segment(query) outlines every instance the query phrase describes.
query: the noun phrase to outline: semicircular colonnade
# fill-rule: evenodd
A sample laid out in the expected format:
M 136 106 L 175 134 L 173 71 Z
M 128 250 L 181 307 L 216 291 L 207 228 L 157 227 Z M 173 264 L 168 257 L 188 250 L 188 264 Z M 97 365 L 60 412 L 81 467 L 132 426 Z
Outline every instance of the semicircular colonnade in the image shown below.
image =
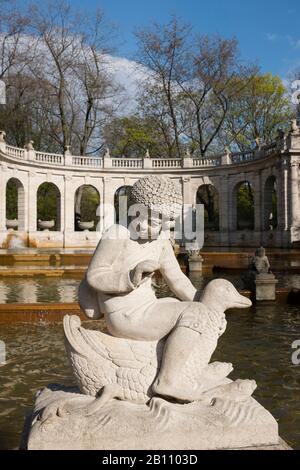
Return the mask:
M 93 231 L 83 230 L 75 230 L 75 205 L 76 192 L 83 186 L 91 186 L 99 193 L 100 205 L 114 205 L 116 192 L 123 187 L 131 186 L 141 177 L 151 174 L 167 175 L 181 184 L 184 204 L 192 205 L 197 203 L 197 191 L 204 186 L 212 186 L 218 199 L 218 229 L 205 231 L 205 242 L 206 246 L 224 247 L 253 246 L 290 247 L 300 242 L 300 131 L 293 130 L 287 135 L 278 139 L 274 144 L 253 151 L 202 158 L 197 158 L 187 155 L 183 159 L 151 158 L 147 156 L 139 158 L 111 158 L 108 152 L 102 157 L 73 156 L 69 151 L 64 154 L 54 154 L 36 151 L 31 145 L 24 149 L 11 146 L 6 143 L 4 131 L 0 132 L 0 248 L 7 248 L 12 229 L 8 227 L 6 202 L 8 181 L 17 182 L 18 202 L 18 235 L 28 247 L 50 247 L 61 248 L 94 247 L 101 237 L 102 229 Z M 55 230 L 38 230 L 38 189 L 45 183 L 51 183 L 57 188 L 59 204 L 57 208 L 59 221 Z M 245 181 L 250 185 L 253 196 L 254 213 L 253 227 L 245 229 L 237 224 L 237 190 Z M 269 224 L 269 219 L 273 217 L 276 211 L 276 225 Z M 274 190 L 276 194 L 276 208 L 274 208 Z M 105 227 L 105 223 L 100 220 L 99 227 Z

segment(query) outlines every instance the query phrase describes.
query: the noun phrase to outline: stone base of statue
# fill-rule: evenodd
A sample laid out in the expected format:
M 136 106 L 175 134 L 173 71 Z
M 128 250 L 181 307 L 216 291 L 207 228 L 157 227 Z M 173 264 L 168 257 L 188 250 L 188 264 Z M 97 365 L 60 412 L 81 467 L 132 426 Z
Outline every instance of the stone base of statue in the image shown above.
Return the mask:
M 188 261 L 189 271 L 190 272 L 195 272 L 202 273 L 203 269 L 203 258 L 200 256 L 196 256 L 192 257 L 189 257 Z
M 269 273 L 270 274 L 257 274 L 255 280 L 255 284 L 256 300 L 259 301 L 272 301 L 276 300 L 276 286 L 278 282 L 278 281 L 273 274 Z
M 96 398 L 80 394 L 77 389 L 51 385 L 38 394 L 23 446 L 31 450 L 65 450 L 74 449 L 97 450 L 191 450 L 214 449 L 273 448 L 277 448 L 280 444 L 277 422 L 268 411 L 252 398 L 240 403 L 216 398 L 210 403 L 195 402 L 188 404 L 175 404 L 158 397 L 152 398 L 148 405 L 130 403 L 113 399 L 92 413 L 88 413 L 89 406 Z M 65 402 L 74 403 L 69 409 Z

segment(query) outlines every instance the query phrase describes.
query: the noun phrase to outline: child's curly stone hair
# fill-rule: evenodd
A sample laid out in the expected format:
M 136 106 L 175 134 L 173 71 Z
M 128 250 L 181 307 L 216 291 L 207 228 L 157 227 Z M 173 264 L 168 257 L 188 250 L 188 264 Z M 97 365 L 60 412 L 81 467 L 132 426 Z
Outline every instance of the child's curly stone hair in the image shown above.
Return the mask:
M 131 201 L 135 204 L 141 204 L 157 212 L 170 219 L 174 219 L 180 215 L 182 210 L 182 191 L 180 185 L 169 178 L 164 176 L 151 175 L 140 179 L 134 184 L 131 190 Z

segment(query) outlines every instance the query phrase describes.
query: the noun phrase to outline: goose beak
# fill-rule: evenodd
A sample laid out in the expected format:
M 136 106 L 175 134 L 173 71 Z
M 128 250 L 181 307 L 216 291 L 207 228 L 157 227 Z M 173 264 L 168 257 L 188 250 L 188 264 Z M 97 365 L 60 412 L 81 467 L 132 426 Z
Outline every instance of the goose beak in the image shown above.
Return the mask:
M 252 304 L 251 300 L 244 296 L 240 295 L 239 295 L 237 300 L 235 300 L 234 304 L 235 308 L 248 308 L 252 306 Z

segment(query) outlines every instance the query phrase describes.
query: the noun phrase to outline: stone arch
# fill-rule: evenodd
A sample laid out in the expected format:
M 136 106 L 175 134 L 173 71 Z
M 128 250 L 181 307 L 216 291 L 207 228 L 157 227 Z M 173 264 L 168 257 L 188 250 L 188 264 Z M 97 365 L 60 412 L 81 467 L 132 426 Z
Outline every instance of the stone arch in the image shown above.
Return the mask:
M 20 180 L 12 176 L 7 182 L 6 187 L 6 224 L 7 228 L 13 228 L 11 224 L 16 220 L 18 221 L 18 226 L 15 226 L 15 229 L 20 231 L 25 230 L 25 193 L 24 186 Z
M 43 230 L 48 229 L 54 231 L 61 231 L 61 193 L 57 185 L 51 182 L 44 182 L 39 185 L 37 192 L 37 226 L 38 230 Z M 48 227 L 42 223 L 44 222 L 51 222 L 54 221 L 54 225 Z
M 198 187 L 196 194 L 196 204 L 203 204 L 204 208 L 204 214 L 205 218 L 204 223 L 205 230 L 209 230 L 218 231 L 219 229 L 219 193 L 215 186 L 211 184 L 203 184 Z
M 253 187 L 249 181 L 245 180 L 235 185 L 234 192 L 234 196 L 233 200 L 234 204 L 233 211 L 234 209 L 234 230 L 254 230 L 255 226 L 255 219 L 254 196 Z
M 87 229 L 92 231 L 96 231 L 99 219 L 100 194 L 97 188 L 90 184 L 84 184 L 79 186 L 75 192 L 74 199 L 74 231 L 82 231 Z M 86 223 L 90 223 L 90 226 L 86 228 L 80 225 Z
M 273 230 L 277 228 L 278 224 L 277 196 L 277 180 L 275 175 L 271 175 L 265 180 L 264 191 L 264 206 L 263 210 L 264 220 L 264 226 L 265 230 Z
M 133 187 L 129 185 L 123 185 L 116 190 L 114 195 L 114 199 L 115 219 L 116 223 L 119 223 L 121 219 L 125 220 L 125 216 L 127 216 L 128 207 L 130 206 L 131 188 Z M 125 202 L 122 202 L 122 198 L 126 198 L 128 199 L 123 201 Z M 126 214 L 122 212 L 126 211 Z

